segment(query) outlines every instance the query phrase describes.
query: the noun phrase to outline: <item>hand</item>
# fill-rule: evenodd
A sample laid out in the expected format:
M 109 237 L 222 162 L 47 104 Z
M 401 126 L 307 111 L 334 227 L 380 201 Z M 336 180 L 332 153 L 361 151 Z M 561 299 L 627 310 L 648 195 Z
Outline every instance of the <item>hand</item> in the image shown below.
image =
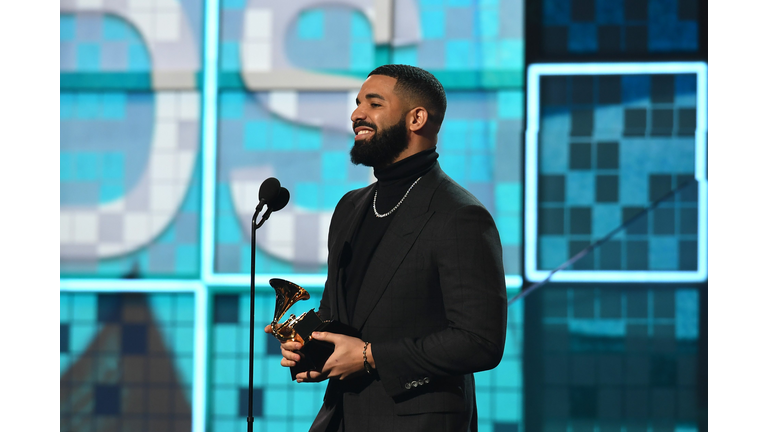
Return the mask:
M 298 351 L 302 346 L 299 342 L 291 341 L 281 342 L 281 352 L 283 356 L 281 360 L 281 366 L 286 367 L 293 367 L 300 361 L 302 357 Z M 272 335 L 272 330 L 271 325 L 267 325 L 264 330 L 268 334 Z
M 325 364 L 321 373 L 313 372 L 312 375 L 307 374 L 310 380 L 317 374 L 317 378 L 336 378 L 343 380 L 363 374 L 365 372 L 362 354 L 364 343 L 361 339 L 339 334 L 327 332 L 314 332 L 312 336 L 315 339 L 332 343 L 335 345 L 334 352 L 328 359 Z

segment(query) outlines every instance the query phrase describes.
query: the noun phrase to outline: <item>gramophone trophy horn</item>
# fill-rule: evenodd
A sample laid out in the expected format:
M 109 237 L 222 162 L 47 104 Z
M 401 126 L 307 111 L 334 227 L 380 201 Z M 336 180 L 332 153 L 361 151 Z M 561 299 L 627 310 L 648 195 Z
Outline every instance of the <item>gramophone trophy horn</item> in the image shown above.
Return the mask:
M 279 321 L 292 305 L 301 300 L 306 300 L 310 298 L 309 293 L 302 287 L 286 280 L 278 279 L 270 279 L 270 285 L 276 290 L 276 302 L 274 318 L 271 324 L 273 335 L 282 342 L 291 341 L 297 341 L 303 344 L 304 340 L 296 331 L 294 328 L 298 321 L 304 318 L 306 313 L 298 318 L 293 313 L 283 324 L 278 324 Z
M 334 350 L 334 344 L 313 339 L 311 334 L 315 331 L 331 332 L 360 338 L 360 332 L 350 326 L 334 320 L 322 320 L 317 312 L 312 309 L 298 317 L 293 314 L 283 323 L 278 322 L 292 305 L 301 300 L 306 300 L 310 298 L 309 293 L 302 287 L 286 280 L 273 278 L 269 282 L 276 292 L 276 306 L 273 320 L 271 324 L 272 333 L 280 342 L 295 341 L 300 343 L 302 347 L 299 351 L 302 355 L 302 360 L 295 366 L 290 368 L 293 380 L 298 373 L 310 370 L 322 370 L 325 362 Z

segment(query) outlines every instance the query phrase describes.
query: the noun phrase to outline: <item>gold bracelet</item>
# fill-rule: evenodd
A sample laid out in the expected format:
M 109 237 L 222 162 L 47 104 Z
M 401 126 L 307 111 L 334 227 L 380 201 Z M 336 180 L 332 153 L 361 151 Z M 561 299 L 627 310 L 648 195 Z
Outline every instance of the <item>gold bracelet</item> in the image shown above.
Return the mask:
M 367 348 L 369 344 L 369 342 L 365 342 L 363 350 L 363 355 L 364 365 L 365 369 L 368 374 L 372 374 L 373 369 L 372 368 L 368 361 L 367 356 Z

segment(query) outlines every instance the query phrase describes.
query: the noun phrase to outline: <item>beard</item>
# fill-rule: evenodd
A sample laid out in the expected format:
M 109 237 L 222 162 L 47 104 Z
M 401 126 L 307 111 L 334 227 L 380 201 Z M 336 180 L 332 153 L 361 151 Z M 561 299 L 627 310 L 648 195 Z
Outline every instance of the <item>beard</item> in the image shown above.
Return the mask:
M 371 138 L 354 143 L 352 149 L 350 150 L 351 162 L 356 165 L 360 164 L 371 167 L 384 167 L 390 165 L 407 147 L 407 138 L 406 119 L 404 114 L 400 121 L 394 125 L 380 131 L 372 124 L 364 122 L 359 122 L 355 123 L 354 127 L 364 125 L 372 128 L 375 133 Z

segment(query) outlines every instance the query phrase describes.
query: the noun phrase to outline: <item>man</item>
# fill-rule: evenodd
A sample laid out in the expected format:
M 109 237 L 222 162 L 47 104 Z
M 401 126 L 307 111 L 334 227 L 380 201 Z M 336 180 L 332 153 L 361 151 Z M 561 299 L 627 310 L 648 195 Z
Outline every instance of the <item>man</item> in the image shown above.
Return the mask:
M 436 142 L 447 104 L 443 87 L 431 73 L 412 66 L 386 65 L 372 71 L 361 88 L 351 120 L 356 137 L 351 153 L 352 162 L 373 167 L 377 183 L 345 194 L 336 207 L 330 226 L 328 276 L 319 311 L 322 318 L 338 320 L 360 330 L 362 339 L 331 333 L 315 333 L 312 337 L 333 343 L 336 348 L 322 370 L 297 374 L 297 382 L 329 381 L 323 404 L 311 431 L 477 431 L 477 417 L 473 372 L 494 368 L 502 358 L 506 329 L 506 292 L 499 235 L 492 218 L 479 201 L 445 174 L 437 163 Z M 291 367 L 301 361 L 298 342 L 282 343 L 282 366 Z

